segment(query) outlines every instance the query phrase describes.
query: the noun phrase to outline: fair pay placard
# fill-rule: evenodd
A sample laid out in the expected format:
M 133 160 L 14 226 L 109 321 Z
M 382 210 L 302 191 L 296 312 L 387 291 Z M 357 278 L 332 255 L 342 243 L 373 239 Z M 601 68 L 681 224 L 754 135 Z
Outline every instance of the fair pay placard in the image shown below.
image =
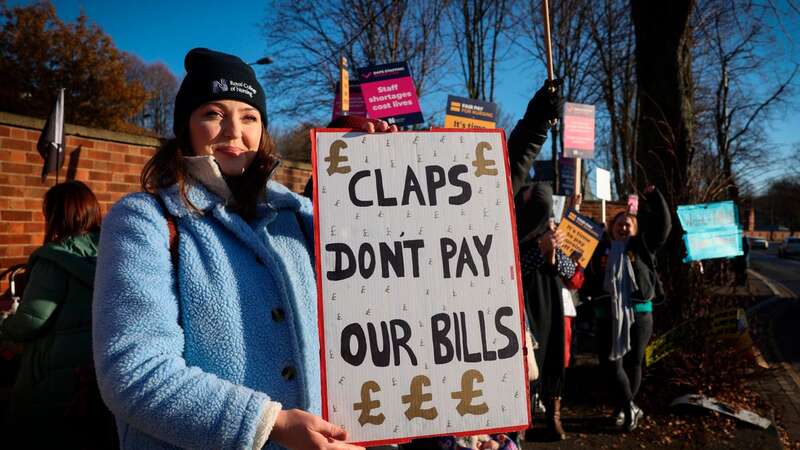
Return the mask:
M 352 441 L 371 444 L 406 441 L 421 436 L 470 434 L 524 429 L 529 424 L 527 381 L 524 351 L 521 285 L 504 135 L 499 131 L 443 131 L 370 134 L 337 130 L 316 130 L 312 132 L 318 292 L 322 357 L 323 417 L 347 429 Z

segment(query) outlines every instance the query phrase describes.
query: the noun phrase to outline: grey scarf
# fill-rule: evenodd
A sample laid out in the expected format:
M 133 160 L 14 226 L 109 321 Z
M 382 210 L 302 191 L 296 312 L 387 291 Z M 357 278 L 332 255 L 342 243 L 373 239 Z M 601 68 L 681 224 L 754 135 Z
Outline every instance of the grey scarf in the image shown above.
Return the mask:
M 609 359 L 613 361 L 623 357 L 630 349 L 630 327 L 634 323 L 635 318 L 631 293 L 637 289 L 633 268 L 629 258 L 626 254 L 627 241 L 613 240 L 611 246 L 608 257 L 603 288 L 611 294 L 611 312 L 612 339 Z

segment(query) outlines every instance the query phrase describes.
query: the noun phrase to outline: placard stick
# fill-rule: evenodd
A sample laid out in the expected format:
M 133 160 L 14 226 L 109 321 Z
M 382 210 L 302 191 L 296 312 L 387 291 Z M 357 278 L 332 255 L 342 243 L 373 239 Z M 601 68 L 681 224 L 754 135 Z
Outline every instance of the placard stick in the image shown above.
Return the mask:
M 544 28 L 544 33 L 548 79 L 553 82 L 554 78 L 553 60 L 552 53 L 551 34 L 549 12 L 549 7 L 548 0 L 542 0 L 542 9 Z M 551 89 L 555 89 L 552 86 Z
M 340 107 L 341 114 L 345 116 L 349 114 L 349 76 L 347 59 L 343 56 L 342 56 L 339 63 L 340 77 L 340 90 L 339 95 L 341 104 Z
M 574 195 L 581 194 L 581 158 L 577 157 L 573 159 L 575 159 L 575 168 L 574 191 Z M 579 206 L 576 207 L 576 211 L 580 212 Z
M 605 199 L 601 199 L 602 215 L 602 223 L 605 224 L 606 222 L 606 201 Z

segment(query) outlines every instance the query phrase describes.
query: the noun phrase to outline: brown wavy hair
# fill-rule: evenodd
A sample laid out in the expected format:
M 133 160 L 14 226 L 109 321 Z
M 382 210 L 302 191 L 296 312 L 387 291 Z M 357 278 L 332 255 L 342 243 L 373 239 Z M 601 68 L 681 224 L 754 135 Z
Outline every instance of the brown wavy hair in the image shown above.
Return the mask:
M 188 124 L 179 131 L 177 137 L 166 140 L 144 166 L 141 176 L 141 186 L 144 191 L 154 194 L 159 190 L 168 188 L 174 184 L 178 185 L 180 197 L 189 210 L 197 214 L 203 213 L 187 198 L 187 178 L 188 172 L 183 157 L 195 155 L 192 149 Z M 226 177 L 226 181 L 233 195 L 233 210 L 248 221 L 255 217 L 257 203 L 269 178 L 279 162 L 275 155 L 275 146 L 262 121 L 262 132 L 256 155 L 251 164 L 240 177 Z
M 639 226 L 637 214 L 633 214 L 626 211 L 621 211 L 614 216 L 608 224 L 608 230 L 609 236 L 613 239 L 615 238 L 614 233 L 614 227 L 618 220 L 625 218 L 630 218 L 635 228 L 635 232 L 630 235 L 633 236 L 637 235 L 639 231 Z
M 43 213 L 45 217 L 45 230 L 44 243 L 58 242 L 68 237 L 81 235 L 99 231 L 101 223 L 101 209 L 96 197 L 89 187 L 81 181 L 73 180 L 52 186 L 45 194 L 43 201 Z

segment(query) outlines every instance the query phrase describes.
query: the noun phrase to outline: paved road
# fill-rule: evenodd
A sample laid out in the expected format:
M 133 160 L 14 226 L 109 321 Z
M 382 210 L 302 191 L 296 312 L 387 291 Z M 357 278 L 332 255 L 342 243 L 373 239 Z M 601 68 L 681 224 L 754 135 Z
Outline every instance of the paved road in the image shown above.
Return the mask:
M 776 248 L 769 251 L 752 251 L 750 255 L 752 269 L 779 284 L 778 288 L 786 288 L 794 294 L 795 299 L 788 299 L 774 303 L 766 312 L 772 321 L 771 333 L 780 353 L 777 357 L 783 361 L 791 363 L 795 370 L 796 374 L 800 373 L 800 345 L 796 345 L 800 340 L 800 260 L 792 259 L 778 258 Z
M 760 250 L 753 250 L 750 254 L 750 258 L 751 268 L 770 279 L 779 282 L 793 292 L 795 296 L 800 297 L 800 260 L 794 259 L 778 258 L 777 253 L 777 245 L 768 251 Z

